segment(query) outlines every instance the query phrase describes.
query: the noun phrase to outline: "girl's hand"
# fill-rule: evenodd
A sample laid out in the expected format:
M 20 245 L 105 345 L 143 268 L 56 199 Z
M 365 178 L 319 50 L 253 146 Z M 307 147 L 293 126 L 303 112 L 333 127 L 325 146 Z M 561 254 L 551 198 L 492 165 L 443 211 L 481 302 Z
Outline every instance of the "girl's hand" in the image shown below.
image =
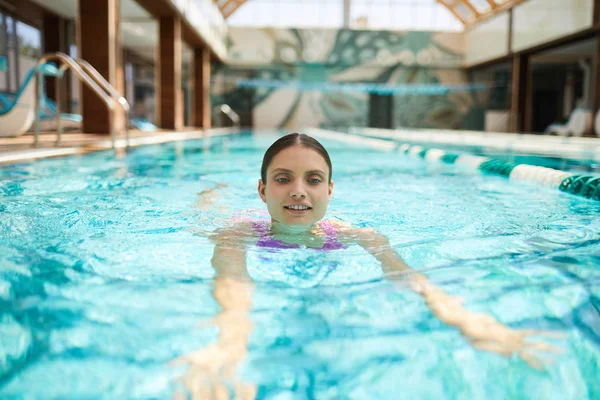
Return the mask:
M 180 379 L 187 391 L 187 395 L 179 392 L 175 397 L 176 399 L 211 400 L 230 400 L 230 394 L 228 388 L 229 383 L 233 388 L 235 399 L 246 400 L 255 400 L 257 390 L 255 385 L 241 380 L 238 375 L 238 367 L 245 359 L 247 354 L 248 338 L 253 324 L 248 320 L 240 319 L 239 315 L 229 315 L 222 313 L 214 321 L 227 336 L 204 348 L 176 359 L 174 362 L 177 366 L 183 364 L 189 367 Z
M 538 369 L 544 369 L 544 364 L 539 356 L 534 353 L 538 351 L 561 353 L 561 349 L 543 342 L 533 342 L 526 340 L 532 336 L 540 336 L 564 338 L 563 334 L 552 332 L 529 330 L 515 330 L 501 323 L 489 315 L 470 311 L 464 308 L 462 299 L 452 297 L 436 287 L 422 283 L 419 289 L 429 307 L 435 316 L 445 323 L 457 327 L 460 331 L 471 343 L 477 349 L 496 353 L 509 357 L 516 354 L 532 367 Z
M 549 361 L 545 360 L 535 352 L 542 351 L 556 353 L 561 353 L 563 349 L 550 345 L 545 342 L 532 342 L 525 339 L 531 336 L 542 336 L 559 338 L 563 338 L 566 336 L 559 333 L 553 332 L 526 330 L 521 331 L 515 330 L 498 323 L 500 326 L 493 329 L 498 331 L 504 337 L 499 339 L 490 338 L 479 340 L 471 340 L 471 344 L 476 348 L 480 350 L 497 353 L 509 357 L 516 354 L 532 367 L 539 370 L 543 370 Z

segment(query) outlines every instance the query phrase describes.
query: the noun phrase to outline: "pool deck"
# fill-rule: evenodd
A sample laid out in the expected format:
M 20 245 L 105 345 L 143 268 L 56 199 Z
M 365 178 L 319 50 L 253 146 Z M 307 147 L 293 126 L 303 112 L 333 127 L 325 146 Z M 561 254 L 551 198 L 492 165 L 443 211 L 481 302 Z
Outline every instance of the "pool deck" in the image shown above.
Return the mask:
M 374 138 L 392 140 L 398 143 L 404 143 L 428 145 L 478 147 L 489 152 L 501 152 L 519 154 L 527 154 L 579 160 L 600 161 L 600 137 L 567 137 L 537 134 L 520 134 L 471 131 L 445 130 L 419 129 L 401 129 L 393 130 L 370 128 L 352 128 L 348 131 L 354 135 Z
M 0 165 L 29 161 L 42 158 L 84 154 L 92 152 L 112 149 L 112 143 L 110 135 L 94 134 L 86 134 L 79 132 L 63 132 L 61 145 L 56 146 L 57 136 L 55 132 L 41 132 L 38 145 L 34 147 L 34 136 L 32 132 L 19 137 L 7 138 L 0 138 Z M 199 139 L 231 133 L 231 128 L 203 130 L 192 128 L 188 128 L 180 131 L 172 131 L 162 130 L 155 132 L 145 132 L 137 130 L 130 130 L 130 147 L 164 143 L 194 139 Z M 127 142 L 122 136 L 115 141 L 115 151 L 122 152 L 127 149 Z

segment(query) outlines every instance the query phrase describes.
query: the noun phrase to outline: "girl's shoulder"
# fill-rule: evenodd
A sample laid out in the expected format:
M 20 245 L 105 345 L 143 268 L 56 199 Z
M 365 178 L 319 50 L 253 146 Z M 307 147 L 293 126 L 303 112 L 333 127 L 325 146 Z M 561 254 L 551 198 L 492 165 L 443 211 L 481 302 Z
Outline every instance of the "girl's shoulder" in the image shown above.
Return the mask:
M 330 219 L 325 219 L 321 221 L 321 227 L 325 228 L 332 227 L 336 229 L 336 231 L 341 232 L 347 231 L 353 229 L 351 224 L 349 223 L 336 218 L 328 218 Z
M 354 227 L 349 223 L 336 218 L 330 218 L 322 221 L 322 227 L 327 228 L 328 226 L 334 228 L 337 234 L 353 238 L 366 237 L 371 235 L 376 234 L 376 230 L 372 228 L 368 228 Z
M 236 219 L 231 221 L 228 225 L 219 228 L 213 232 L 212 239 L 214 242 L 229 243 L 247 241 L 245 240 L 251 239 L 257 236 L 257 224 L 263 226 L 262 222 L 247 220 Z
M 252 234 L 259 233 L 265 230 L 269 230 L 272 222 L 268 219 L 262 216 L 252 217 L 254 216 L 236 216 L 231 219 L 230 224 L 231 229 L 239 231 L 243 233 L 250 233 Z

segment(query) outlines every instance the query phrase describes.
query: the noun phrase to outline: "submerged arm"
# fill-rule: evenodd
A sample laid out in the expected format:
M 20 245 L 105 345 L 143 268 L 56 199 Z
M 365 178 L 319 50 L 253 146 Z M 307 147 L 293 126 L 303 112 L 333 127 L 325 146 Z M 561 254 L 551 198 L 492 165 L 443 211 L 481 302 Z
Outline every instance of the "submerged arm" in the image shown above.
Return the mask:
M 388 238 L 372 229 L 368 228 L 366 229 L 358 229 L 350 231 L 357 243 L 371 254 L 381 263 L 381 267 L 386 277 L 391 280 L 398 281 L 403 281 L 407 273 L 410 274 L 410 282 L 414 289 L 419 289 L 413 285 L 420 283 L 424 283 L 428 282 L 426 276 L 418 273 L 404 262 L 400 256 L 390 245 Z
M 219 233 L 215 239 L 215 247 L 211 263 L 215 271 L 215 284 L 213 295 L 222 310 L 217 316 L 217 323 L 222 326 L 224 324 L 237 328 L 233 331 L 221 332 L 220 340 L 225 340 L 227 335 L 235 334 L 236 337 L 241 337 L 240 333 L 249 333 L 251 325 L 248 315 L 252 305 L 252 295 L 254 291 L 254 285 L 248 273 L 246 266 L 246 254 L 244 238 L 234 231 L 226 230 Z
M 237 368 L 247 355 L 249 339 L 252 329 L 252 324 L 249 315 L 252 305 L 252 297 L 254 286 L 247 271 L 245 258 L 246 254 L 244 236 L 240 235 L 239 230 L 227 229 L 219 232 L 214 239 L 215 247 L 211 263 L 215 271 L 213 297 L 222 309 L 213 320 L 219 328 L 219 335 L 217 341 L 205 348 L 182 357 L 189 367 L 183 381 L 193 399 L 214 399 L 229 398 L 227 384 L 232 381 L 238 399 L 254 399 L 257 391 L 253 385 L 242 383 L 237 377 Z
M 371 229 L 358 229 L 348 231 L 353 239 L 379 261 L 386 278 L 399 283 L 408 274 L 408 282 L 411 289 L 423 297 L 428 307 L 437 318 L 448 325 L 454 326 L 478 349 L 501 354 L 508 357 L 515 353 L 535 368 L 541 369 L 543 366 L 539 359 L 533 354 L 532 350 L 540 350 L 556 352 L 560 350 L 543 342 L 537 343 L 528 342 L 524 340 L 529 336 L 548 335 L 544 332 L 532 331 L 517 331 L 501 323 L 490 315 L 470 311 L 465 308 L 461 299 L 449 295 L 431 283 L 425 275 L 418 273 L 407 265 L 400 256 L 391 246 L 388 239 L 384 236 Z

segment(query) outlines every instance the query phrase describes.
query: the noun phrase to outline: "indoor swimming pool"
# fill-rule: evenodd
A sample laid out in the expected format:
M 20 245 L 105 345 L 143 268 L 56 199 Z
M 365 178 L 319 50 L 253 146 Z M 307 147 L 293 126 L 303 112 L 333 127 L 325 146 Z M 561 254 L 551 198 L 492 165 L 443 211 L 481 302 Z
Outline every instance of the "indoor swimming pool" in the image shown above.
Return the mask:
M 420 296 L 385 279 L 378 262 L 358 245 L 325 253 L 309 249 L 248 249 L 247 267 L 255 284 L 250 313 L 247 352 L 240 362 L 239 379 L 255 388 L 259 399 L 533 399 L 600 399 L 600 203 L 546 188 L 512 182 L 456 164 L 446 164 L 323 138 L 332 159 L 335 187 L 327 216 L 382 232 L 409 266 L 421 272 L 447 293 L 463 298 L 467 309 L 487 313 L 514 329 L 537 329 L 564 335 L 534 339 L 563 349 L 560 354 L 538 352 L 545 369 L 534 369 L 517 356 L 508 358 L 475 349 L 458 331 L 435 318 Z M 268 214 L 256 191 L 264 151 L 277 138 L 276 133 L 243 134 L 136 148 L 120 158 L 110 151 L 0 167 L 0 377 L 0 398 L 20 398 L 24 393 L 31 398 L 170 398 L 183 389 L 187 366 L 173 361 L 214 344 L 219 330 L 210 322 L 220 310 L 213 297 L 212 233 L 237 218 L 266 219 Z M 580 165 L 552 160 L 552 164 L 577 169 Z

